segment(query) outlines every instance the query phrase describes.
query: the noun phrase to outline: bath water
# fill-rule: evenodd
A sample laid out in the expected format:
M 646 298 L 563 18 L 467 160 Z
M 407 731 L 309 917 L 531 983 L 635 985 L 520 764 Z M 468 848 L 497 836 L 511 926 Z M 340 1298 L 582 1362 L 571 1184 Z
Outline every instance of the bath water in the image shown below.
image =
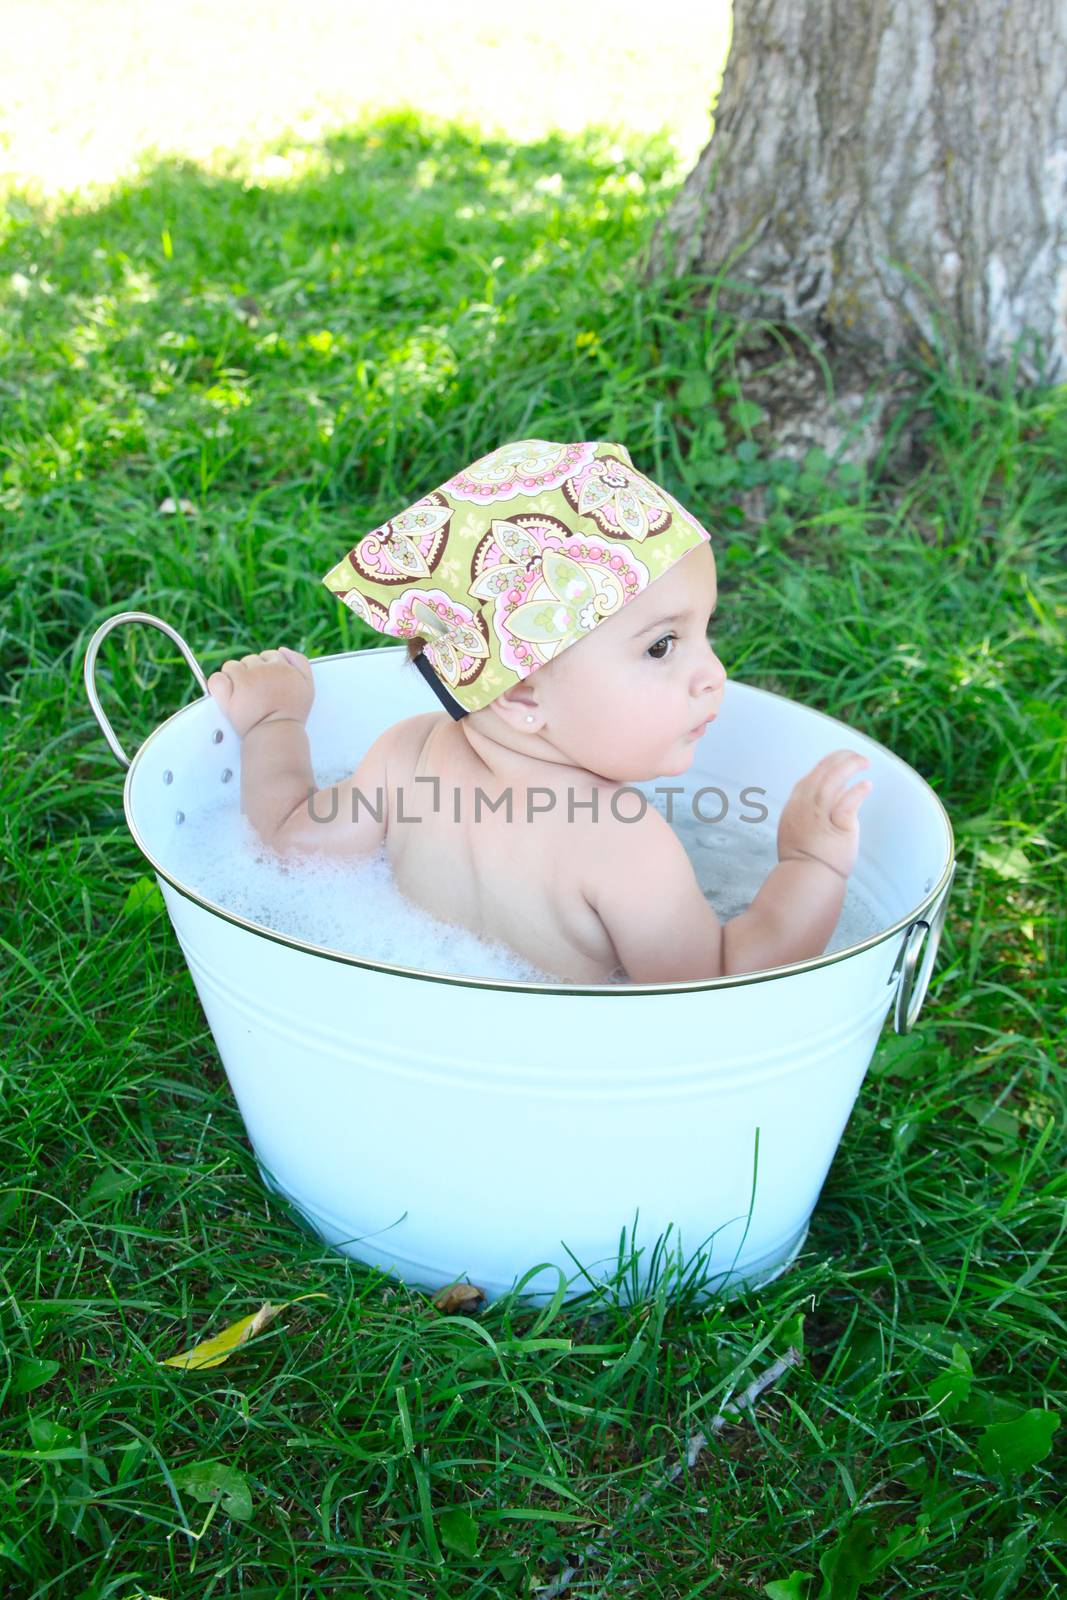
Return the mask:
M 384 847 L 369 856 L 346 862 L 309 857 L 284 861 L 265 849 L 239 808 L 239 783 L 233 782 L 223 797 L 190 814 L 176 832 L 172 864 L 176 878 L 207 900 L 254 923 L 328 949 L 419 970 L 521 982 L 559 982 L 501 943 L 490 943 L 460 927 L 441 922 L 403 896 L 396 887 Z M 687 792 L 668 804 L 651 783 L 634 785 L 669 819 L 685 848 L 704 896 L 723 923 L 747 908 L 776 862 L 776 815 L 754 823 L 729 815 L 716 824 L 694 815 L 690 796 L 704 781 L 691 772 L 679 781 Z M 863 941 L 886 924 L 861 894 L 853 877 L 826 954 Z M 321 789 L 345 780 L 358 761 L 326 757 L 321 750 L 313 753 L 316 783 Z M 619 815 L 633 815 L 637 803 L 619 807 Z

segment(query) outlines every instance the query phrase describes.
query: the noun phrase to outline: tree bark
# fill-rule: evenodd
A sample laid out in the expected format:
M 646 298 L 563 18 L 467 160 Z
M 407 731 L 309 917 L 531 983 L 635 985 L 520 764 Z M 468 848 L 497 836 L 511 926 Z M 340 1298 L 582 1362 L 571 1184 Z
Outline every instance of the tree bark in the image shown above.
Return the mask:
M 716 303 L 740 319 L 763 318 L 796 326 L 798 362 L 769 379 L 765 340 L 750 339 L 745 390 L 769 411 L 769 426 L 787 453 L 798 454 L 815 443 L 851 459 L 870 459 L 880 441 L 893 396 L 906 390 L 905 358 L 941 349 L 977 377 L 1016 360 L 1016 375 L 1028 384 L 1067 379 L 1067 3 L 1063 0 L 735 0 L 733 37 L 712 137 L 651 241 L 646 277 L 694 272 L 724 275 Z M 827 362 L 835 396 L 827 398 L 818 362 L 804 352 L 808 340 Z

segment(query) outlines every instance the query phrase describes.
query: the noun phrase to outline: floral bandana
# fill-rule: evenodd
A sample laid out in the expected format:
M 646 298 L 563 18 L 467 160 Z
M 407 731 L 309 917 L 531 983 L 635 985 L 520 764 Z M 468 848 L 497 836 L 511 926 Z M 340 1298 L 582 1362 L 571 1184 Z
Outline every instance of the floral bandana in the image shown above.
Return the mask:
M 530 439 L 506 444 L 466 468 L 363 537 L 323 578 L 323 583 L 373 629 L 402 640 L 418 635 L 427 641 L 415 664 L 454 719 L 483 707 L 615 613 L 710 535 L 672 496 L 635 469 L 624 445 L 602 442 L 559 443 Z

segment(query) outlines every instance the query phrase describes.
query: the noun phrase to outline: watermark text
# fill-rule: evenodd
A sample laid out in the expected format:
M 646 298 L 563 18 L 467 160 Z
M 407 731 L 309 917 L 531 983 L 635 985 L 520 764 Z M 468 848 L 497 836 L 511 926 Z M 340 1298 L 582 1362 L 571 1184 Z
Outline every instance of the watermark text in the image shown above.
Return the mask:
M 511 824 L 518 813 L 529 824 L 539 817 L 556 814 L 570 825 L 581 819 L 598 823 L 607 812 L 619 823 L 639 822 L 652 805 L 672 824 L 684 818 L 687 799 L 689 815 L 700 824 L 722 824 L 731 814 L 741 823 L 758 824 L 766 821 L 770 811 L 761 801 L 767 790 L 752 785 L 741 788 L 734 803 L 724 789 L 710 784 L 689 793 L 683 786 L 654 786 L 650 795 L 633 784 L 581 792 L 570 787 L 563 793 L 545 786 L 525 786 L 518 807 L 514 790 L 508 785 L 494 799 L 477 785 L 471 794 L 453 785 L 450 805 L 438 777 L 422 776 L 412 781 L 431 786 L 431 795 L 412 795 L 399 785 L 389 791 L 393 802 L 389 810 L 383 786 L 375 788 L 373 799 L 357 786 L 334 785 L 320 791 L 308 791 L 307 812 L 312 821 L 325 824 L 335 823 L 345 808 L 353 825 L 365 814 L 380 824 L 387 818 L 392 826 L 426 821 L 426 803 L 428 799 L 431 815 L 448 814 L 453 822 L 482 821 L 484 816 L 501 814 Z M 662 808 L 654 803 L 656 796 L 665 799 Z

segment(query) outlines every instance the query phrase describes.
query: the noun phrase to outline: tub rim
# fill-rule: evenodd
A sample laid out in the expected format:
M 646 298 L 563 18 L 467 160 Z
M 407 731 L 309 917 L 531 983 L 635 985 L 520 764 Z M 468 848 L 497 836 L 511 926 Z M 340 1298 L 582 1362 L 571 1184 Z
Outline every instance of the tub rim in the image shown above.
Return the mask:
M 205 694 L 175 711 L 148 734 L 128 765 L 123 790 L 123 808 L 127 826 L 139 850 L 159 875 L 180 895 L 218 918 L 255 935 L 303 953 L 397 977 L 475 988 L 561 996 L 584 995 L 592 996 L 671 995 L 687 992 L 731 988 L 772 981 L 827 967 L 874 948 L 907 931 L 946 895 L 956 867 L 954 834 L 949 816 L 936 791 L 918 771 L 875 738 L 810 705 L 802 708 L 854 736 L 857 732 L 922 783 L 935 803 L 947 837 L 948 862 L 939 879 L 915 907 L 887 927 L 867 939 L 827 955 L 777 967 L 712 979 L 639 984 L 610 984 L 546 983 L 433 972 L 369 958 L 315 944 L 265 927 L 211 901 L 172 875 L 148 848 L 132 816 L 131 791 L 138 766 L 151 744 L 176 720 L 211 698 Z M 399 656 L 406 653 L 403 645 L 340 651 L 309 659 L 312 664 L 374 654 Z M 777 699 L 784 697 L 745 680 L 730 680 L 740 682 L 746 690 Z

